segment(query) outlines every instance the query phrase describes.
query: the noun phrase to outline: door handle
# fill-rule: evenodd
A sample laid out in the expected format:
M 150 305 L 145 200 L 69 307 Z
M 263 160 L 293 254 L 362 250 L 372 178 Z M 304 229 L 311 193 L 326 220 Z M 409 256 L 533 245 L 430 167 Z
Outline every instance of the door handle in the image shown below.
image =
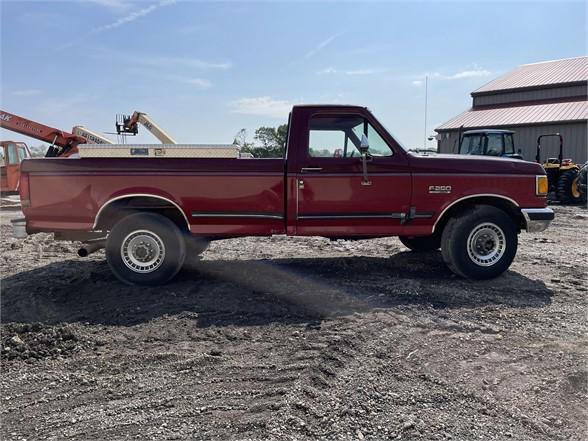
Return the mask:
M 318 172 L 322 171 L 322 167 L 303 167 L 302 169 L 301 167 L 301 172 Z

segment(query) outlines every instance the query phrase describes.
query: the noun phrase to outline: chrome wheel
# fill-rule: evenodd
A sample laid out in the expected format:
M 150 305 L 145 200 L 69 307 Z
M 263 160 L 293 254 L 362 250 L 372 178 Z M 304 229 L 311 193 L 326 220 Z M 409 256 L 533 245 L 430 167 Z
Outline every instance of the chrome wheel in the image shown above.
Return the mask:
M 137 230 L 127 235 L 122 242 L 121 249 L 121 256 L 124 263 L 131 270 L 138 273 L 149 273 L 154 271 L 161 266 L 165 257 L 165 247 L 160 237 L 156 234 L 147 230 Z
M 467 249 L 470 259 L 476 264 L 480 266 L 491 266 L 501 259 L 505 252 L 506 248 L 506 239 L 503 230 L 494 223 L 483 223 L 475 227 L 469 235 L 467 242 Z

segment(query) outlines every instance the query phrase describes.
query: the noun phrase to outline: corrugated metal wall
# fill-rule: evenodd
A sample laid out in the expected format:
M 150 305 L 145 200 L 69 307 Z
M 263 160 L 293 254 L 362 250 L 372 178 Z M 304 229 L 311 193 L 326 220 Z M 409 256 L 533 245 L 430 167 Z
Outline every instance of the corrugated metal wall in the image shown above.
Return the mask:
M 588 85 L 579 85 L 577 86 L 559 87 L 512 92 L 500 92 L 491 95 L 473 96 L 473 103 L 474 107 L 479 106 L 500 104 L 525 101 L 533 101 L 555 99 L 560 98 L 577 97 L 581 96 L 586 97 L 588 93 Z
M 582 163 L 588 160 L 588 124 L 584 122 L 582 123 L 545 125 L 510 127 L 493 127 L 496 128 L 506 129 L 515 131 L 514 140 L 516 149 L 522 149 L 522 154 L 524 159 L 534 161 L 536 153 L 536 142 L 539 135 L 558 132 L 562 134 L 564 141 L 564 158 L 571 158 L 578 163 Z M 441 140 L 437 142 L 441 153 L 457 153 L 458 131 L 440 132 Z M 556 138 L 548 138 L 542 141 L 542 156 L 556 157 L 558 153 L 559 143 Z

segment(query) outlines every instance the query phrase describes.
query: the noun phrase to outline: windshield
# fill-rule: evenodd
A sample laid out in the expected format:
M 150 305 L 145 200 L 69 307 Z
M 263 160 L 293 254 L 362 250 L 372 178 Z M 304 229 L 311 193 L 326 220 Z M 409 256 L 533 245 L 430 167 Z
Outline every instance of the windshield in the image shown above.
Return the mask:
M 483 154 L 483 141 L 484 135 L 480 134 L 474 135 L 465 135 L 462 140 L 459 151 L 459 154 L 464 154 L 479 155 Z

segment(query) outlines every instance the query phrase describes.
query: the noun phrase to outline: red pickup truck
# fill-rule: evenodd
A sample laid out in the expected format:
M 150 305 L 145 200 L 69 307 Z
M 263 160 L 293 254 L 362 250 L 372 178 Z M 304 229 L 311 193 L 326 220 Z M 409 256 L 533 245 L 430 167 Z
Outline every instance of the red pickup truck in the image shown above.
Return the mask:
M 442 256 L 449 268 L 459 276 L 476 279 L 493 278 L 507 270 L 516 254 L 519 231 L 537 232 L 546 229 L 554 217 L 553 211 L 546 207 L 547 179 L 541 165 L 514 159 L 449 155 L 417 155 L 406 152 L 366 107 L 334 105 L 299 105 L 290 112 L 287 148 L 284 157 L 276 159 L 204 158 L 124 158 L 28 159 L 23 162 L 20 195 L 28 233 L 53 232 L 58 239 L 87 241 L 86 253 L 105 246 L 107 260 L 114 274 L 125 283 L 154 285 L 168 281 L 179 271 L 195 237 L 205 244 L 211 240 L 242 236 L 294 235 L 352 239 L 398 236 L 404 245 L 415 251 L 441 249 Z

